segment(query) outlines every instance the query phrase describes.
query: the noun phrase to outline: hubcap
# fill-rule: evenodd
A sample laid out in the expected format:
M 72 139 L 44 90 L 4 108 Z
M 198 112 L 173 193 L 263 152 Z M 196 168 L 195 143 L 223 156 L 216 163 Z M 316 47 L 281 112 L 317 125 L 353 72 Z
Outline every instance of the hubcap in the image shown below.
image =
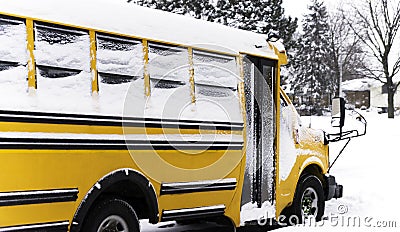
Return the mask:
M 109 216 L 103 220 L 98 229 L 97 232 L 129 232 L 128 226 L 125 220 L 121 217 L 117 215 L 113 215 Z
M 316 217 L 318 213 L 318 197 L 317 193 L 313 188 L 309 187 L 303 193 L 301 201 L 301 206 L 302 210 L 301 211 L 303 218 L 307 218 L 311 216 Z

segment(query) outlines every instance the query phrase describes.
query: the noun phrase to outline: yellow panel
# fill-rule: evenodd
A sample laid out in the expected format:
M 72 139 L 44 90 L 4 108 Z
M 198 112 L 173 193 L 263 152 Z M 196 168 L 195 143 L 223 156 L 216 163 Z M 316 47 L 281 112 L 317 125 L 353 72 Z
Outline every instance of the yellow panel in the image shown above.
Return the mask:
M 226 152 L 222 151 L 209 151 L 198 154 L 183 154 L 182 152 L 172 151 L 131 151 L 132 156 L 140 170 L 152 179 L 161 182 L 184 182 L 198 180 L 211 180 L 224 178 L 238 166 L 243 158 L 242 151 L 230 151 Z M 195 153 L 196 151 L 187 150 L 186 153 Z
M 65 202 L 61 203 L 57 203 L 41 204 L 32 205 L 16 206 L 0 207 L 0 227 L 29 224 L 36 224 L 40 222 L 44 223 L 49 222 L 64 221 L 72 218 L 73 216 L 72 212 L 76 209 L 76 202 Z
M 115 151 L 69 151 L 65 150 L 61 151 L 33 150 L 0 150 L 1 159 L 0 166 L 0 192 L 42 190 L 70 188 L 79 188 L 78 200 L 74 203 L 52 203 L 36 205 L 1 207 L 0 208 L 0 226 L 18 225 L 21 224 L 67 220 L 71 221 L 74 214 L 80 202 L 92 186 L 102 177 L 106 174 L 116 169 L 128 167 L 134 167 L 132 160 L 127 152 Z M 8 215 L 3 217 L 1 215 Z
M 155 153 L 151 151 L 137 151 L 133 156 L 127 151 L 110 151 L 32 150 L 0 150 L 1 161 L 0 166 L 0 180 L 0 192 L 73 188 L 79 188 L 78 200 L 74 203 L 54 203 L 35 205 L 0 207 L 0 216 L 5 215 L 0 222 L 0 226 L 67 220 L 71 220 L 80 202 L 92 186 L 102 177 L 115 170 L 123 168 L 131 168 L 148 175 L 159 196 L 160 182 L 169 182 L 209 180 L 223 178 L 235 178 L 239 180 L 242 161 L 241 151 L 230 151 L 213 166 L 197 169 L 201 166 L 194 162 L 181 162 L 185 168 L 166 169 L 155 162 L 158 154 L 169 159 L 174 155 L 174 151 L 159 151 Z M 209 193 L 166 196 L 160 198 L 159 209 L 186 208 L 217 204 L 224 204 L 228 207 L 231 203 L 235 191 L 223 191 Z M 208 159 L 216 154 L 212 152 L 205 152 L 198 157 L 194 157 L 195 161 Z M 140 161 L 144 160 L 154 162 L 150 173 L 146 171 L 147 166 Z M 230 168 L 221 171 L 222 166 Z M 156 169 L 158 173 L 151 172 Z M 138 156 L 143 158 L 137 160 Z
M 197 193 L 184 194 L 172 195 L 164 195 L 159 198 L 160 210 L 169 210 L 183 208 L 192 208 L 197 207 L 218 205 L 223 204 L 226 206 L 225 215 L 231 218 L 238 227 L 240 223 L 240 207 L 241 199 L 242 183 L 243 179 L 240 179 L 245 164 L 245 160 L 242 160 L 232 171 L 221 178 L 236 178 L 238 182 L 236 190 L 226 191 L 220 191 Z M 197 179 L 201 179 L 198 176 Z

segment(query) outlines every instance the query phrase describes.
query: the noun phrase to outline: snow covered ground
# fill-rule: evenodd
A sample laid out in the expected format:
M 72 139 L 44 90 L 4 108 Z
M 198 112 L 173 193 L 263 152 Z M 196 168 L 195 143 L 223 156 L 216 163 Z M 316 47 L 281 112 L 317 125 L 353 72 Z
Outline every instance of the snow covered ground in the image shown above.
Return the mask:
M 344 185 L 344 198 L 327 202 L 325 215 L 326 221 L 293 227 L 286 227 L 274 230 L 278 232 L 295 231 L 355 231 L 372 232 L 388 231 L 392 232 L 399 231 L 400 225 L 400 210 L 399 193 L 400 189 L 397 178 L 399 177 L 400 149 L 400 116 L 392 120 L 387 119 L 387 115 L 371 112 L 361 111 L 368 121 L 367 134 L 362 137 L 353 139 L 330 172 L 336 176 L 338 182 Z M 142 224 L 142 229 L 147 232 L 218 231 L 230 231 L 212 224 L 181 226 L 171 223 L 167 223 L 155 226 Z M 328 129 L 330 125 L 330 117 L 312 117 L 312 128 Z M 333 161 L 344 143 L 331 143 L 330 158 Z M 351 118 L 347 118 L 346 125 L 356 125 Z M 309 125 L 309 118 L 302 117 L 303 124 Z
M 329 218 L 323 222 L 316 225 L 283 228 L 278 230 L 279 232 L 290 231 L 375 231 L 399 231 L 400 223 L 399 181 L 396 179 L 399 177 L 400 149 L 400 118 L 398 117 L 393 120 L 387 119 L 387 114 L 379 114 L 372 112 L 361 111 L 368 121 L 367 134 L 362 137 L 353 139 L 348 146 L 331 171 L 332 175 L 336 176 L 337 181 L 344 186 L 344 197 L 340 199 L 327 202 L 325 216 Z M 330 117 L 312 117 L 312 127 L 323 129 L 329 127 Z M 340 142 L 338 143 L 331 143 L 330 158 L 332 162 L 344 144 Z M 303 118 L 303 123 L 308 124 L 310 118 Z M 349 118 L 346 123 L 351 125 L 355 123 Z

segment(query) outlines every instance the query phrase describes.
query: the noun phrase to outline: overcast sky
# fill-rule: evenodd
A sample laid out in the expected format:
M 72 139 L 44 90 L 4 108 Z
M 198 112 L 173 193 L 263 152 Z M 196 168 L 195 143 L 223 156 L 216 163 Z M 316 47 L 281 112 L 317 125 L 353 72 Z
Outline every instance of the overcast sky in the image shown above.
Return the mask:
M 307 6 L 311 4 L 311 0 L 283 0 L 283 6 L 285 9 L 285 14 L 294 17 L 298 17 L 300 21 L 301 19 L 303 14 L 307 13 L 308 9 L 307 10 Z M 330 8 L 334 8 L 339 0 L 326 0 L 325 2 L 326 6 Z

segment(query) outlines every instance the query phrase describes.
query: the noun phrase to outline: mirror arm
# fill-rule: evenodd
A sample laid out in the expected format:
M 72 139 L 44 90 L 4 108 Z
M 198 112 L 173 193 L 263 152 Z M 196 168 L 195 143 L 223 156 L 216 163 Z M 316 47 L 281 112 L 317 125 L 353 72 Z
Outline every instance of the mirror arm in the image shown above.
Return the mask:
M 354 110 L 352 111 L 356 113 L 357 113 L 359 118 L 360 122 L 364 124 L 364 129 L 363 133 L 361 133 L 357 130 L 352 130 L 343 132 L 343 127 L 340 127 L 340 131 L 339 133 L 327 134 L 329 142 L 336 142 L 340 141 L 354 138 L 363 136 L 366 134 L 367 126 L 367 122 L 365 118 L 358 112 Z

